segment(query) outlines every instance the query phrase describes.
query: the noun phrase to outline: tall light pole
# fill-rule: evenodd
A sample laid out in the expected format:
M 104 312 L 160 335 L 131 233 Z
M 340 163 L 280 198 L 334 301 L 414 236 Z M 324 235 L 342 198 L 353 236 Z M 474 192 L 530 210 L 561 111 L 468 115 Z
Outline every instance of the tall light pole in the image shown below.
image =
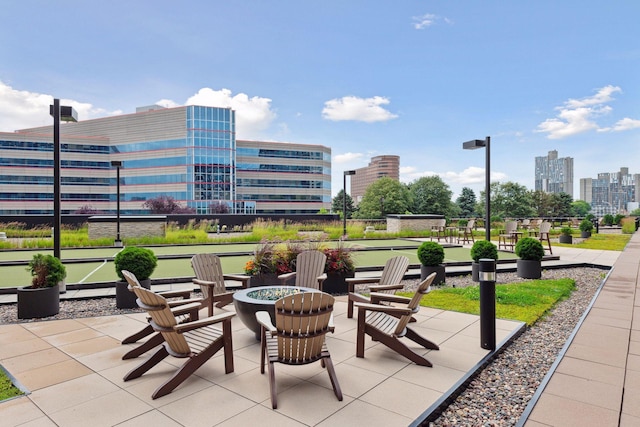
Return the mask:
M 54 256 L 60 260 L 61 249 L 60 246 L 61 214 L 61 208 L 60 163 L 60 121 L 70 121 L 77 122 L 77 112 L 70 106 L 60 106 L 60 100 L 56 98 L 50 108 L 50 115 L 53 116 L 54 123 L 53 132 L 53 146 L 54 156 L 53 160 L 54 174 L 54 228 L 53 232 L 54 248 Z
M 487 241 L 491 241 L 490 223 L 491 225 L 490 202 L 490 137 L 488 136 L 483 140 L 472 140 L 463 143 L 463 149 L 471 150 L 485 147 L 486 151 L 485 162 L 485 217 L 485 237 Z
M 111 166 L 116 168 L 117 190 L 117 208 L 116 206 L 117 214 L 117 232 L 116 239 L 114 243 L 114 247 L 121 247 L 123 246 L 120 234 L 120 169 L 122 166 L 122 161 L 111 161 Z
M 346 177 L 349 175 L 355 175 L 357 171 L 353 170 L 345 170 L 343 176 L 343 238 L 345 238 L 347 234 L 347 210 L 346 195 L 347 197 L 346 188 Z

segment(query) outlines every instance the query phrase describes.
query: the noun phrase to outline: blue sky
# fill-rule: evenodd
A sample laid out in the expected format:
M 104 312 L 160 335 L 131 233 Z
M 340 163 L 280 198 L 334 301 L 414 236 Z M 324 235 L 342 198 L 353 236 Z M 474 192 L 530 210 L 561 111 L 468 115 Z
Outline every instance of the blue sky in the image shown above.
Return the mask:
M 237 110 L 238 138 L 320 144 L 332 147 L 333 195 L 342 188 L 342 171 L 366 166 L 373 155 L 393 154 L 401 157 L 401 180 L 408 183 L 424 175 L 439 174 L 456 196 L 465 185 L 478 192 L 484 188 L 484 151 L 462 151 L 462 142 L 491 136 L 492 180 L 517 182 L 534 189 L 534 159 L 556 149 L 561 157 L 574 157 L 574 199 L 579 199 L 578 179 L 629 167 L 631 173 L 640 173 L 640 2 L 634 0 L 586 1 L 381 1 L 268 1 L 246 0 L 242 2 L 139 0 L 97 2 L 76 0 L 62 2 L 23 0 L 4 3 L 0 40 L 0 132 L 52 123 L 47 109 L 54 96 L 75 107 L 80 120 L 134 112 L 136 107 L 158 103 L 167 106 L 191 104 L 230 106 Z

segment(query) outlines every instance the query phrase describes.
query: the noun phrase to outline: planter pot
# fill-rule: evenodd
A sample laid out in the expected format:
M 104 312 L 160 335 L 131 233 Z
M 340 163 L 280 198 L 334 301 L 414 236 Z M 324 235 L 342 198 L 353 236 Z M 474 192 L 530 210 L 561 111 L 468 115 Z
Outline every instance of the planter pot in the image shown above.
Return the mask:
M 136 297 L 135 293 L 130 291 L 128 288 L 128 283 L 125 281 L 117 281 L 116 284 L 116 307 L 120 309 L 126 309 L 137 308 Z M 140 281 L 141 286 L 146 289 L 150 289 L 151 285 L 150 279 Z
M 581 238 L 587 238 L 591 237 L 591 232 L 585 231 L 581 231 Z
M 54 287 L 38 288 L 25 287 L 17 289 L 17 318 L 22 319 L 42 318 L 55 315 L 59 313 L 60 290 L 58 286 L 52 286 Z
M 522 278 L 533 279 L 537 279 L 541 278 L 542 267 L 541 266 L 541 261 L 535 260 L 527 260 L 517 259 L 517 276 Z
M 472 261 L 472 281 L 477 282 L 479 282 L 479 263 Z
M 278 278 L 276 273 L 263 273 L 265 274 L 252 275 L 249 281 L 248 287 L 252 288 L 253 287 L 269 286 L 278 285 L 282 283 Z
M 421 281 L 422 281 L 433 272 L 436 272 L 436 277 L 432 283 L 432 285 L 439 285 L 445 283 L 445 265 L 441 264 L 437 266 L 427 266 L 421 265 Z
M 348 278 L 352 278 L 355 276 L 355 272 L 345 273 L 340 273 L 332 272 L 327 274 L 327 279 L 323 283 L 323 292 L 328 293 L 334 295 L 346 295 L 348 292 L 348 288 L 345 279 Z
M 559 243 L 570 244 L 572 244 L 572 237 L 571 235 L 567 235 L 561 234 L 559 237 Z

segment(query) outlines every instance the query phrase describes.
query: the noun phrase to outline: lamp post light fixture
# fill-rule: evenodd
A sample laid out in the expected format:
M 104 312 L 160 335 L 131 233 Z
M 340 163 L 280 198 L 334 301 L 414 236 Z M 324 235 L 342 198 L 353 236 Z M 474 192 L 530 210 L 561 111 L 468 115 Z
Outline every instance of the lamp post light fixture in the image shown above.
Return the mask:
M 486 173 L 485 182 L 485 237 L 487 241 L 491 241 L 490 218 L 491 220 L 490 207 L 490 137 L 488 136 L 483 140 L 472 140 L 463 143 L 463 149 L 470 150 L 476 149 L 484 147 L 486 149 L 485 154 L 485 175 Z
M 346 190 L 346 177 L 349 175 L 355 175 L 357 171 L 353 170 L 345 170 L 343 176 L 343 239 L 346 238 L 347 232 L 347 211 L 346 195 L 347 197 Z
M 111 166 L 116 168 L 117 192 L 117 204 L 116 208 L 117 214 L 117 224 L 116 239 L 114 243 L 114 247 L 122 247 L 123 245 L 121 238 L 120 231 L 120 169 L 122 166 L 122 161 L 111 161 Z
M 60 121 L 70 121 L 77 122 L 77 112 L 70 106 L 60 106 L 60 100 L 55 97 L 53 105 L 50 105 L 50 114 L 53 118 L 54 123 L 53 130 L 53 150 L 54 154 L 53 158 L 54 176 L 53 182 L 54 186 L 54 225 L 53 229 L 54 251 L 54 257 L 60 259 L 61 249 L 60 245 L 61 215 L 61 200 L 60 145 Z

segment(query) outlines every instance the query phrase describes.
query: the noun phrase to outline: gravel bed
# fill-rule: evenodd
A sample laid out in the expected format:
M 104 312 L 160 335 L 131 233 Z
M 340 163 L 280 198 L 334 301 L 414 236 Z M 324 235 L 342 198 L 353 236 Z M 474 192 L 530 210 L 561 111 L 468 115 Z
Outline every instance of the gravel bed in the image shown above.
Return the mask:
M 552 279 L 568 277 L 576 281 L 577 287 L 570 298 L 558 304 L 551 313 L 523 333 L 488 365 L 430 426 L 511 426 L 515 425 L 580 318 L 591 301 L 595 292 L 606 274 L 604 270 L 593 268 L 569 268 L 543 271 L 543 279 Z M 45 319 L 50 320 L 141 312 L 139 309 L 116 309 L 114 297 L 60 302 L 60 314 Z M 0 324 L 18 323 L 17 316 L 15 304 L 0 305 Z M 462 287 L 476 285 L 471 279 L 470 275 L 447 278 L 447 286 Z M 524 281 L 513 273 L 498 272 L 497 283 L 511 283 Z M 419 280 L 405 280 L 405 290 L 411 291 L 417 287 Z

